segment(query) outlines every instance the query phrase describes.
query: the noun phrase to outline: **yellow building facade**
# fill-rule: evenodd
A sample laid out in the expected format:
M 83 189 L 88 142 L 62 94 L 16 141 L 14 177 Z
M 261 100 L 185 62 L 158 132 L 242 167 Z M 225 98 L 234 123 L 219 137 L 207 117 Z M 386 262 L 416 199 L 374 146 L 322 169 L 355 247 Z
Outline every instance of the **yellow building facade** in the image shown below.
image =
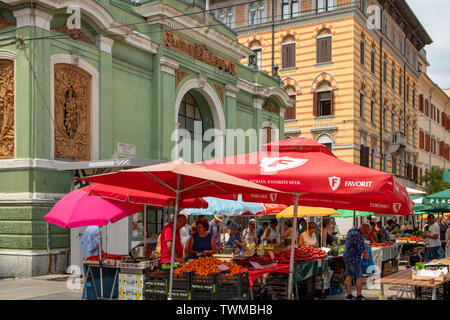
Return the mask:
M 237 32 L 239 41 L 253 50 L 256 55 L 256 65 L 263 72 L 272 73 L 275 65 L 279 67 L 278 74 L 284 82 L 288 94 L 295 96 L 296 105 L 285 113 L 285 137 L 292 137 L 301 135 L 325 144 L 342 160 L 394 173 L 404 185 L 414 187 L 418 177 L 418 83 L 419 79 L 418 62 L 419 51 L 432 41 L 405 1 L 399 1 L 394 4 L 390 1 L 336 0 L 267 0 L 232 6 L 233 1 L 212 1 L 211 8 L 217 8 L 216 17 Z

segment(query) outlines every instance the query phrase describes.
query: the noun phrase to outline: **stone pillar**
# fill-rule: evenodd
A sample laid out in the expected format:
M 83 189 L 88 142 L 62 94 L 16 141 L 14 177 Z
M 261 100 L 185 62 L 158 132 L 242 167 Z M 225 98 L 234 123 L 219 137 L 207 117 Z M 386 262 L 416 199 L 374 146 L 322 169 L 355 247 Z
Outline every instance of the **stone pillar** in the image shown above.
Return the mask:
M 162 153 L 161 155 L 163 160 L 171 160 L 171 153 L 175 143 L 172 139 L 172 135 L 177 126 L 175 111 L 175 70 L 179 68 L 179 64 L 175 61 L 166 57 L 160 57 L 161 71 L 161 87 L 160 108 L 161 112 L 160 117 L 161 124 L 159 141 L 160 139 Z
M 225 106 L 226 125 L 226 129 L 230 129 L 233 130 L 237 129 L 236 116 L 237 110 L 236 112 L 236 107 L 237 95 L 239 91 L 237 87 L 233 85 L 227 84 L 225 87 Z M 225 131 L 225 150 L 227 150 L 226 139 L 227 135 Z M 234 152 L 235 154 L 237 150 L 237 146 L 235 144 Z M 229 154 L 224 155 L 229 157 Z
M 262 108 L 264 101 L 263 99 L 259 98 L 254 98 L 253 101 L 253 107 L 255 108 L 254 119 L 254 128 L 256 128 L 258 137 L 258 150 L 260 145 L 262 144 L 260 130 L 262 129 Z
M 101 123 L 101 133 L 99 139 L 99 159 L 108 159 L 112 158 L 116 151 L 116 146 L 113 140 L 113 104 L 114 106 L 112 91 L 113 66 L 112 59 L 112 48 L 115 40 L 102 36 L 98 36 L 96 40 L 96 45 L 100 51 L 99 74 L 99 84 L 100 86 L 99 90 L 101 98 L 99 108 Z

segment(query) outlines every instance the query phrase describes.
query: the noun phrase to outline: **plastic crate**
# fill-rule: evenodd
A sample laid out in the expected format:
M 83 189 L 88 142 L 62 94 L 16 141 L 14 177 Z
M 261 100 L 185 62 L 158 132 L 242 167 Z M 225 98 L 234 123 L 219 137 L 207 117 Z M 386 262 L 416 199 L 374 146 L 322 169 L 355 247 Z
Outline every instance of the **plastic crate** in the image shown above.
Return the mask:
M 187 291 L 188 290 L 183 290 L 173 289 L 172 292 L 172 299 L 175 300 L 191 300 L 191 292 Z
M 164 293 L 160 293 L 146 292 L 144 296 L 145 298 L 145 300 L 165 300 L 167 299 L 167 295 Z
M 248 273 L 241 274 L 236 274 L 232 276 L 228 276 L 225 274 L 217 274 L 216 296 L 216 300 L 248 300 L 250 296 L 249 288 L 249 284 Z
M 184 273 L 180 274 L 173 274 L 173 277 L 172 288 L 176 290 L 181 290 L 190 291 L 191 289 L 191 274 L 189 273 Z M 169 281 L 166 281 L 167 285 L 167 291 L 169 288 Z
M 269 294 L 271 295 L 273 300 L 283 300 L 288 298 L 288 275 L 283 273 L 273 273 L 268 275 L 267 281 Z
M 169 275 L 169 272 L 166 270 L 156 269 L 158 270 L 149 270 L 147 275 L 148 275 L 147 279 L 150 281 L 157 280 L 163 280 L 168 279 Z
M 201 276 L 194 273 L 196 272 L 192 272 L 191 275 L 191 290 L 192 292 L 197 291 L 202 291 L 206 292 L 215 293 L 216 291 L 216 274 L 212 274 L 204 276 Z

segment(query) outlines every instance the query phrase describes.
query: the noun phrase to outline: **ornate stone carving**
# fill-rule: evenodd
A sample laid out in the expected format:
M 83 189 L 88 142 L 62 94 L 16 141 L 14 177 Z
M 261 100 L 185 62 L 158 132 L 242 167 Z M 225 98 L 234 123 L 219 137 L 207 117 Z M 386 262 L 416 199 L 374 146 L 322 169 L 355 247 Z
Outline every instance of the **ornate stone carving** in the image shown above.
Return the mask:
M 189 74 L 185 72 L 181 71 L 177 69 L 176 71 L 175 69 L 175 89 L 177 88 L 180 82 L 188 76 L 189 76 Z
M 222 103 L 222 106 L 224 106 L 224 87 L 214 83 L 212 84 L 217 92 Z
M 173 33 L 164 32 L 163 37 L 164 45 L 190 56 L 198 60 L 208 64 L 223 71 L 231 74 L 236 76 L 236 64 L 218 56 L 215 54 L 210 52 L 208 48 L 194 44 L 182 38 L 172 34 Z
M 78 161 L 90 160 L 90 90 L 91 76 L 82 69 L 66 64 L 55 64 L 54 103 L 54 116 L 55 125 L 54 130 L 55 142 L 55 158 L 71 159 Z
M 277 109 L 273 106 L 270 100 L 267 100 L 263 107 L 263 109 L 270 112 L 277 113 Z
M 0 60 L 0 159 L 5 159 L 14 157 L 14 139 L 15 135 L 14 120 L 14 93 L 14 62 L 10 60 Z
M 5 20 L 1 14 L 0 15 L 0 29 L 6 28 L 10 26 L 11 26 L 15 25 Z
M 58 31 L 62 33 L 66 34 L 75 40 L 80 40 L 90 44 L 94 45 L 94 41 L 85 34 L 86 33 L 80 32 L 80 29 L 69 29 L 65 23 L 64 25 L 55 27 L 54 30 Z

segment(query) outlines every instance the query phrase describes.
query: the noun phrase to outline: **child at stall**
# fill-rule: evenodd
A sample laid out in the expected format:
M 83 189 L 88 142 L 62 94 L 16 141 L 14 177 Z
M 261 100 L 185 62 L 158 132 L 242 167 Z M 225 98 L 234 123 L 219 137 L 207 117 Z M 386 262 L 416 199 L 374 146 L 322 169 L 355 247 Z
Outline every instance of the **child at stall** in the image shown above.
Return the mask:
M 411 266 L 415 266 L 416 263 L 421 262 L 423 261 L 424 257 L 424 247 L 414 247 L 411 254 L 409 257 L 409 265 Z

